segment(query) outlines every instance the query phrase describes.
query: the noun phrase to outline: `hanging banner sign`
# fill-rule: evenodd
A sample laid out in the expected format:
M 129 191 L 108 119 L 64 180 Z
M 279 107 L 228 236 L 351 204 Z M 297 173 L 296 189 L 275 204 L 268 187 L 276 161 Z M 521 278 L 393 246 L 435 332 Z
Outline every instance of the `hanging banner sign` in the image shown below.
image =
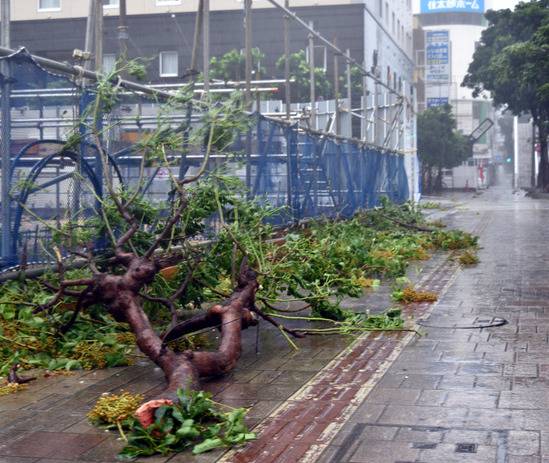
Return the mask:
M 449 31 L 427 31 L 425 39 L 425 78 L 426 82 L 450 82 L 450 50 Z
M 421 0 L 420 9 L 420 13 L 446 13 L 451 12 L 474 13 L 484 13 L 484 0 Z

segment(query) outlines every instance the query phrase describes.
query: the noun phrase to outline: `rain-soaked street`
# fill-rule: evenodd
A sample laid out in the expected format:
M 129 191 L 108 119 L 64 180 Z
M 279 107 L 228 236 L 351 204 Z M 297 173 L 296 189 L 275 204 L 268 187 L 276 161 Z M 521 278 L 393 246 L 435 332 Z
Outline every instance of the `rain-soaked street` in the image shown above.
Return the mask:
M 258 433 L 258 439 L 243 447 L 224 454 L 219 451 L 195 457 L 195 462 L 274 462 L 431 463 L 450 462 L 539 463 L 549 461 L 549 364 L 547 360 L 549 324 L 548 245 L 549 200 L 529 198 L 511 191 L 509 178 L 500 172 L 498 184 L 480 193 L 453 193 L 437 199 L 450 208 L 433 212 L 451 227 L 459 227 L 480 235 L 479 265 L 465 269 L 447 256 L 438 255 L 409 273 L 417 288 L 437 291 L 440 299 L 435 305 L 417 304 L 408 309 L 422 335 L 411 332 L 366 334 L 351 344 L 344 338 L 314 337 L 299 341 L 301 350 L 293 352 L 275 330 L 247 331 L 245 338 L 245 352 L 235 373 L 204 385 L 218 401 L 231 405 L 250 407 L 248 422 Z M 41 380 L 15 397 L 0 397 L 0 462 L 12 463 L 111 462 L 122 443 L 110 435 L 88 425 L 85 415 L 100 393 L 122 389 L 153 395 L 163 387 L 163 375 L 144 360 L 133 366 Z M 387 287 L 354 303 L 358 307 L 384 308 Z M 144 460 L 153 463 L 190 461 L 188 453 Z
M 500 173 L 499 184 L 478 197 L 465 201 L 452 217 L 451 222 L 480 234 L 480 263 L 475 269 L 458 271 L 424 324 L 425 335 L 410 342 L 328 448 L 320 461 L 393 463 L 408 462 L 436 463 L 443 462 L 537 463 L 549 461 L 549 364 L 548 360 L 549 306 L 549 250 L 547 246 L 549 213 L 549 201 L 533 200 L 511 192 L 508 179 Z M 478 330 L 479 325 L 497 323 L 499 318 L 506 319 L 507 325 Z

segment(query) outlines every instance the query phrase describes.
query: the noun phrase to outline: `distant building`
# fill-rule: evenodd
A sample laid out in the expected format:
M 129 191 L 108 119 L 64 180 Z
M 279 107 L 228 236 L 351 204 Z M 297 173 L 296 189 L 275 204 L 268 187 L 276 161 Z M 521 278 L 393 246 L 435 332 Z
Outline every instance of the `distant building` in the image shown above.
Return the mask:
M 415 7 L 414 53 L 417 66 L 416 81 L 418 89 L 418 110 L 422 111 L 430 107 L 446 104 L 452 105 L 459 129 L 467 136 L 485 119 L 489 118 L 495 121 L 496 115 L 488 94 L 474 99 L 471 90 L 461 86 L 476 48 L 487 23 L 483 13 L 492 6 L 492 0 L 416 0 Z M 496 125 L 473 146 L 474 157 L 463 166 L 447 173 L 446 183 L 449 188 L 476 187 L 483 187 L 488 179 L 485 177 L 486 167 L 496 158 Z

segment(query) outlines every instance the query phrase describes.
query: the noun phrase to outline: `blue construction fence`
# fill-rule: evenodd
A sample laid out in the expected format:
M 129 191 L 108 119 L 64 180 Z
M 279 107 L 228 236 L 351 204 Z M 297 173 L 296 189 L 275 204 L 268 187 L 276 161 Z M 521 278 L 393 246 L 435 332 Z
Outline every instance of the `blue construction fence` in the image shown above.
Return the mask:
M 66 137 L 80 120 L 80 114 L 93 97 L 93 89 L 85 91 L 73 78 L 51 72 L 40 67 L 24 49 L 8 58 L 10 65 L 11 104 L 9 195 L 1 199 L 9 204 L 9 223 L 2 223 L 2 250 L 0 270 L 7 270 L 24 262 L 29 265 L 54 262 L 49 245 L 55 229 L 64 223 L 73 211 L 78 211 L 80 219 L 98 214 L 98 198 L 104 197 L 103 174 L 98 147 L 89 139 L 68 147 Z M 249 132 L 237 134 L 234 149 L 239 155 L 230 157 L 219 153 L 211 159 L 209 168 L 213 169 L 223 166 L 225 171 L 241 179 L 246 186 L 249 196 L 280 209 L 280 214 L 272 219 L 278 224 L 285 225 L 306 219 L 325 216 L 351 217 L 358 210 L 377 206 L 383 196 L 399 204 L 410 198 L 409 183 L 403 155 L 332 136 L 309 131 L 293 124 L 252 113 Z M 155 120 L 153 102 L 133 96 L 113 110 L 118 122 L 105 121 L 115 129 L 105 131 L 101 147 L 108 155 L 113 177 L 119 186 L 133 186 L 139 176 L 141 160 L 136 144 L 142 136 L 154 130 Z M 170 177 L 192 175 L 201 163 L 201 153 L 183 154 L 183 150 L 167 154 L 172 159 L 180 161 L 167 172 L 166 166 L 147 166 L 142 194 L 162 208 L 169 202 Z M 173 126 L 178 127 L 185 118 L 185 114 L 173 114 Z

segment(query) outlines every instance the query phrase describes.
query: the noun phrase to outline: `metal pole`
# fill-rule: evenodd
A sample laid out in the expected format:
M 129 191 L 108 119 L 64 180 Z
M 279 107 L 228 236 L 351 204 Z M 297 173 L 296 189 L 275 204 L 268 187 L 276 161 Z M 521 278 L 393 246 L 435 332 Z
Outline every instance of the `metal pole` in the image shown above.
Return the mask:
M 95 18 L 95 0 L 89 0 L 89 7 L 86 28 L 85 43 L 84 48 L 85 52 L 91 53 L 93 52 L 94 42 Z M 89 59 L 85 63 L 86 69 L 89 69 Z
M 244 9 L 245 7 L 244 16 L 245 40 L 245 97 L 246 109 L 250 111 L 252 102 L 251 89 L 252 58 L 252 18 L 251 16 L 252 0 L 244 0 Z
M 210 58 L 210 4 L 209 0 L 204 0 L 202 5 L 203 9 L 202 15 L 203 31 L 203 63 L 204 85 L 204 93 L 207 98 L 210 86 L 209 78 Z
M 350 131 L 349 136 L 353 137 L 352 136 L 352 108 L 352 90 L 351 86 L 352 82 L 351 77 L 351 62 L 347 59 L 346 74 L 347 92 L 347 96 L 349 108 L 349 122 L 350 128 L 349 126 Z M 350 51 L 348 48 L 346 51 L 346 56 L 350 59 Z
M 367 76 L 363 74 L 362 85 L 362 113 L 361 111 L 363 117 L 362 122 L 362 135 L 361 139 L 365 142 L 368 142 L 368 85 Z M 363 65 L 364 69 L 366 67 L 366 63 L 364 61 Z
M 334 113 L 335 117 L 335 127 L 336 135 L 341 135 L 341 125 L 339 107 L 339 90 L 340 92 L 339 83 L 339 57 L 337 53 L 334 53 L 334 91 L 335 109 Z M 337 45 L 337 37 L 334 37 L 334 45 L 338 46 Z
M 94 49 L 95 55 L 95 68 L 96 72 L 102 72 L 103 64 L 103 4 L 102 0 L 95 0 L 95 28 L 94 39 L 95 45 Z
M 10 102 L 11 86 L 10 81 L 11 71 L 9 62 L 6 59 L 2 64 L 2 72 L 5 78 L 2 84 L 1 105 L 2 131 L 1 132 L 2 137 L 1 144 L 1 217 L 2 238 L 1 247 L 1 255 L 3 262 L 11 256 L 11 240 L 10 227 L 11 223 L 10 212 L 10 200 L 9 196 L 10 184 L 11 158 L 11 123 Z M 10 0 L 1 0 L 1 42 L 3 47 L 10 47 L 11 37 L 11 23 Z
M 309 59 L 310 81 L 310 100 L 311 104 L 310 121 L 310 125 L 315 131 L 317 127 L 316 114 L 315 75 L 314 44 L 314 35 L 310 33 L 308 38 L 309 42 Z M 313 28 L 313 23 L 310 21 L 310 27 Z
M 290 74 L 290 40 L 289 36 L 290 20 L 289 16 L 286 14 L 284 14 L 284 45 L 285 65 L 284 69 L 285 89 L 286 118 L 288 120 L 290 120 L 291 104 L 291 97 Z M 285 0 L 285 8 L 288 9 L 289 7 L 289 0 Z
M 281 5 L 275 0 L 266 0 L 271 4 L 288 15 L 290 18 L 298 23 L 317 39 L 333 51 L 343 56 L 344 54 L 342 50 L 335 46 L 330 41 L 314 30 L 310 23 L 308 24 L 293 12 Z M 401 96 L 393 89 L 376 76 L 369 71 L 363 68 L 359 62 L 349 56 L 345 56 L 346 61 L 347 60 L 352 64 L 358 67 L 369 77 L 393 94 Z
M 198 45 L 202 31 L 202 27 L 204 6 L 204 0 L 199 0 L 197 15 L 195 19 L 195 24 L 193 44 L 190 67 L 190 72 L 196 71 L 198 50 Z M 193 76 L 192 81 L 196 80 Z
M 119 0 L 119 23 L 118 28 L 119 50 L 119 58 L 122 63 L 125 63 L 128 57 L 128 44 L 129 38 L 127 20 L 127 11 L 126 0 Z

